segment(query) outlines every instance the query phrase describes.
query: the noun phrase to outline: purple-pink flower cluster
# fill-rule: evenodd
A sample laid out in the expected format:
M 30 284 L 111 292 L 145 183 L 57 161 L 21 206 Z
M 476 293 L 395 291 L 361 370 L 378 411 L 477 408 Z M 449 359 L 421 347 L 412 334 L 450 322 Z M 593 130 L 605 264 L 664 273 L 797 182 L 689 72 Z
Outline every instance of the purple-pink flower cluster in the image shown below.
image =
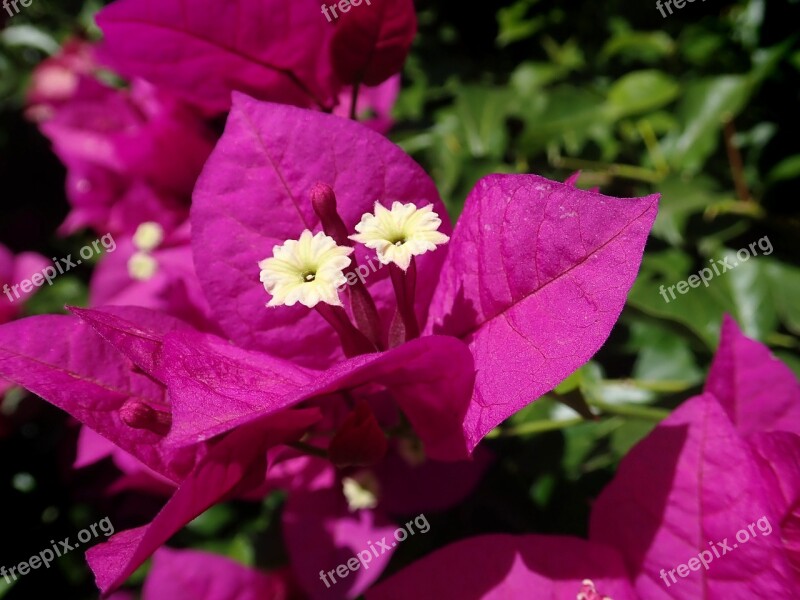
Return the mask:
M 146 524 L 119 533 L 86 553 L 101 594 L 122 598 L 120 587 L 152 555 L 154 560 L 141 597 L 254 598 L 468 598 L 736 598 L 748 593 L 781 597 L 798 586 L 800 479 L 797 475 L 800 391 L 789 371 L 728 321 L 705 391 L 682 405 L 631 452 L 592 508 L 588 537 L 494 534 L 456 541 L 378 583 L 395 550 L 394 546 L 334 586 L 320 585 L 320 573 L 396 531 L 404 516 L 451 509 L 471 493 L 494 458 L 481 442 L 491 430 L 566 379 L 601 348 L 624 307 L 657 212 L 658 195 L 623 200 L 530 174 L 485 176 L 470 191 L 458 222 L 452 225 L 434 182 L 415 161 L 383 135 L 391 125 L 390 110 L 399 88 L 399 73 L 417 29 L 411 0 L 378 0 L 329 24 L 314 2 L 118 0 L 100 12 L 101 45 L 75 40 L 38 68 L 31 83 L 28 112 L 66 167 L 70 211 L 61 232 L 88 229 L 117 236 L 117 251 L 100 262 L 91 279 L 89 308 L 16 320 L 17 312 L 0 305 L 0 376 L 37 394 L 81 422 L 75 468 L 110 458 L 120 474 L 108 493 L 137 489 L 166 499 L 160 511 Z M 365 226 L 387 209 L 408 215 L 432 213 L 420 249 L 333 292 L 337 301 L 272 303 L 259 278 L 259 264 L 288 243 L 319 234 L 340 249 L 342 278 L 370 260 L 375 250 Z M 201 551 L 168 549 L 169 538 L 209 508 L 232 499 L 258 501 L 277 489 L 287 494 L 280 519 L 290 567 L 263 573 Z M 659 575 L 762 515 L 779 533 L 742 546 L 735 554 L 666 588 Z M 16 278 L 23 259 L 0 254 L 0 283 Z M 412 240 L 391 233 L 387 255 Z M 304 286 L 318 275 L 299 264 Z

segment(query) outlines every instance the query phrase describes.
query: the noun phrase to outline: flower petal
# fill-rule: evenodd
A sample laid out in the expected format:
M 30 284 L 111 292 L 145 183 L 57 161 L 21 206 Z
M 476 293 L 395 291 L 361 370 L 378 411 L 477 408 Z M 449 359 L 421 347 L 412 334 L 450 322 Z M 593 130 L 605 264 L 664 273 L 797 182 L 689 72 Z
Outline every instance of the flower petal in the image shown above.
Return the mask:
M 293 411 L 271 421 L 268 427 L 245 427 L 226 437 L 212 447 L 207 454 L 184 480 L 174 494 L 150 524 L 115 534 L 107 542 L 92 548 L 86 554 L 89 564 L 95 575 L 97 585 L 105 595 L 120 586 L 154 551 L 185 525 L 211 506 L 237 492 L 246 492 L 248 488 L 259 484 L 259 476 L 263 482 L 264 470 L 254 468 L 255 461 L 265 456 L 266 450 L 270 447 L 300 436 L 304 430 L 318 418 L 318 411 Z
M 102 57 L 105 63 L 126 77 L 142 77 L 164 89 L 170 90 L 211 113 L 223 112 L 229 108 L 231 91 L 240 90 L 261 98 L 304 106 L 332 106 L 339 87 L 333 75 L 330 57 L 330 43 L 334 30 L 324 19 L 317 4 L 309 2 L 289 2 L 265 3 L 260 0 L 238 0 L 220 4 L 207 0 L 195 0 L 189 9 L 181 0 L 118 0 L 100 12 L 96 20 L 105 35 Z
M 637 597 L 631 588 L 625 568 L 619 556 L 613 549 L 602 544 L 569 537 L 536 535 L 484 535 L 456 542 L 420 560 L 366 592 L 366 600 L 438 600 L 442 598 L 501 600 L 512 598 L 532 598 L 575 599 L 584 580 L 590 578 L 602 594 L 616 600 L 635 600 Z
M 464 425 L 472 446 L 501 421 L 551 389 L 589 359 L 604 343 L 619 315 L 639 267 L 644 245 L 656 214 L 657 195 L 638 199 L 617 199 L 577 189 L 533 175 L 492 175 L 480 180 L 471 193 L 450 244 L 450 249 L 432 305 L 428 331 L 459 336 L 470 345 L 477 367 L 476 390 Z
M 732 317 L 726 315 L 723 322 L 721 340 L 706 382 L 705 391 L 714 394 L 739 430 L 746 433 L 774 430 L 782 430 L 800 433 L 800 382 L 790 369 L 770 353 L 765 345 L 745 337 Z
M 630 452 L 621 463 L 616 476 L 596 501 L 591 517 L 590 538 L 618 548 L 635 579 L 636 590 L 644 599 L 673 598 L 778 597 L 792 587 L 793 576 L 780 540 L 780 515 L 775 512 L 771 488 L 764 479 L 760 462 L 712 395 L 706 394 L 687 401 Z M 711 557 L 708 570 L 701 568 L 673 582 L 667 573 L 665 582 L 660 571 L 673 569 L 713 547 L 726 540 L 731 549 L 721 557 Z M 764 529 L 754 527 L 755 536 L 746 530 L 766 517 Z M 742 529 L 746 533 L 745 543 L 736 537 Z
M 371 212 L 377 198 L 433 205 L 433 210 L 444 218 L 447 213 L 430 178 L 408 155 L 381 135 L 355 122 L 316 112 L 256 101 L 241 94 L 234 94 L 234 105 L 224 134 L 196 186 L 192 211 L 193 248 L 203 289 L 223 330 L 236 344 L 248 349 L 259 350 L 309 366 L 322 368 L 343 357 L 337 336 L 317 313 L 300 306 L 269 310 L 264 307 L 264 293 L 253 267 L 276 246 L 288 239 L 296 239 L 304 229 L 319 230 L 319 222 L 311 206 L 310 191 L 318 181 L 332 186 L 337 196 L 339 213 L 351 232 L 364 213 Z M 380 269 L 375 259 L 370 270 L 366 259 L 375 255 L 359 246 L 354 255 L 366 271 L 366 285 L 376 298 L 378 309 L 388 324 L 395 310 L 395 299 L 387 269 Z M 423 323 L 445 250 L 425 255 L 418 260 L 417 311 Z M 445 220 L 440 230 L 447 235 L 452 229 Z

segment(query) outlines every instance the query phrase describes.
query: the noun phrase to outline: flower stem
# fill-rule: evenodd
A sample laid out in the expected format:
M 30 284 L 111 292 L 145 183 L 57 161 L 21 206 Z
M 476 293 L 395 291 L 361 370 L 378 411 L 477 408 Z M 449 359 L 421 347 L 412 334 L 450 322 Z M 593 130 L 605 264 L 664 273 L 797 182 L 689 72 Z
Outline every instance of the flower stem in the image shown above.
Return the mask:
M 420 334 L 420 330 L 415 311 L 416 269 L 415 261 L 413 257 L 406 272 L 394 264 L 389 264 L 391 279 L 397 300 L 398 312 L 404 327 L 406 341 L 417 338 Z
M 377 348 L 368 338 L 351 323 L 344 309 L 340 306 L 334 306 L 323 303 L 319 303 L 315 307 L 318 313 L 332 326 L 339 336 L 345 355 L 349 357 L 376 352 Z

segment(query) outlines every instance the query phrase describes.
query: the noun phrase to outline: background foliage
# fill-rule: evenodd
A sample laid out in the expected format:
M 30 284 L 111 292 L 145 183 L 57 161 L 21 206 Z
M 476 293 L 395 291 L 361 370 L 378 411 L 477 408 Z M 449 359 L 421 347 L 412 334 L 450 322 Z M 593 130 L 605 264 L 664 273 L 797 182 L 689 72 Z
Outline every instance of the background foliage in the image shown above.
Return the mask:
M 619 459 L 671 409 L 699 389 L 717 341 L 722 314 L 731 312 L 749 336 L 762 340 L 800 374 L 800 213 L 798 209 L 800 53 L 796 30 L 800 6 L 787 0 L 692 3 L 663 19 L 653 3 L 611 2 L 526 0 L 466 4 L 420 0 L 420 32 L 404 73 L 404 87 L 394 113 L 398 123 L 390 136 L 431 172 L 454 219 L 476 179 L 491 172 L 534 173 L 561 180 L 581 169 L 580 185 L 623 197 L 662 192 L 660 213 L 637 281 L 621 319 L 605 349 L 554 393 L 517 414 L 486 443 L 498 459 L 470 501 L 444 514 L 430 516 L 431 530 L 423 539 L 431 548 L 467 535 L 489 531 L 584 533 L 591 500 L 610 478 Z M 100 2 L 38 0 L 0 29 L 0 179 L 4 184 L 0 241 L 16 251 L 31 250 L 60 257 L 81 247 L 84 239 L 60 239 L 54 232 L 67 212 L 63 191 L 64 171 L 22 110 L 25 86 L 32 68 L 70 35 L 98 36 L 91 19 Z M 70 470 L 76 431 L 53 407 L 15 391 L 1 406 L 5 414 L 22 425 L 0 441 L 0 488 L 5 525 L 0 564 L 11 565 L 109 514 L 119 531 L 133 514 L 158 509 L 159 499 L 130 494 L 99 501 L 99 480 L 112 474 L 110 465 L 99 465 L 83 473 Z M 273 566 L 285 561 L 276 520 L 282 498 L 275 494 L 259 505 L 233 502 L 213 508 L 180 534 L 174 543 L 216 550 L 252 565 Z M 25 598 L 56 590 L 68 598 L 94 597 L 95 591 L 81 554 L 76 552 L 10 588 L 0 581 L 0 597 Z M 667 304 L 657 291 L 767 235 L 775 251 L 747 262 Z M 30 312 L 58 312 L 65 303 L 83 302 L 89 269 L 59 279 L 28 306 Z M 564 406 L 583 396 L 601 418 L 583 422 Z M 391 571 L 413 559 L 401 546 Z

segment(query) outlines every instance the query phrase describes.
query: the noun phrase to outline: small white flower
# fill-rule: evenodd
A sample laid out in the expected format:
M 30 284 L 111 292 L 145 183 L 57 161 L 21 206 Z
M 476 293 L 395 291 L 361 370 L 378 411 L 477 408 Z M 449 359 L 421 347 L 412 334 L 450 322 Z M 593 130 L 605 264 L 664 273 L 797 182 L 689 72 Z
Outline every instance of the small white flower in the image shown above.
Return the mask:
M 151 253 L 160 246 L 164 238 L 164 230 L 160 224 L 148 221 L 140 224 L 133 236 L 132 241 L 137 251 L 130 257 L 127 264 L 128 272 L 131 278 L 140 281 L 146 281 L 154 277 L 158 270 L 158 262 Z
M 394 263 L 403 270 L 407 270 L 412 257 L 435 250 L 437 246 L 445 243 L 449 240 L 448 236 L 438 231 L 442 221 L 430 205 L 420 208 L 412 203 L 404 204 L 394 201 L 390 210 L 376 202 L 373 214 L 365 213 L 355 228 L 358 233 L 350 236 L 350 239 L 363 244 L 376 251 L 380 262 L 384 264 Z
M 342 490 L 347 502 L 349 511 L 354 512 L 361 509 L 371 509 L 377 506 L 380 487 L 376 477 L 369 471 L 363 471 L 355 474 L 353 477 L 345 477 L 342 481 Z
M 272 297 L 267 306 L 273 307 L 283 305 L 292 306 L 298 302 L 310 308 L 321 302 L 337 306 L 342 305 L 336 289 L 347 281 L 342 271 L 350 265 L 351 259 L 347 256 L 353 252 L 352 248 L 337 245 L 333 239 L 322 232 L 315 234 L 305 229 L 298 240 L 288 240 L 282 245 L 273 247 L 273 257 L 262 260 L 258 264 L 260 270 L 260 280 Z
M 139 250 L 146 252 L 150 252 L 157 248 L 163 242 L 164 236 L 164 231 L 162 226 L 156 222 L 148 221 L 140 224 L 133 236 L 133 244 Z
M 153 256 L 146 252 L 138 251 L 133 254 L 128 261 L 127 266 L 129 276 L 133 279 L 140 281 L 147 281 L 154 277 L 158 270 L 158 262 Z

